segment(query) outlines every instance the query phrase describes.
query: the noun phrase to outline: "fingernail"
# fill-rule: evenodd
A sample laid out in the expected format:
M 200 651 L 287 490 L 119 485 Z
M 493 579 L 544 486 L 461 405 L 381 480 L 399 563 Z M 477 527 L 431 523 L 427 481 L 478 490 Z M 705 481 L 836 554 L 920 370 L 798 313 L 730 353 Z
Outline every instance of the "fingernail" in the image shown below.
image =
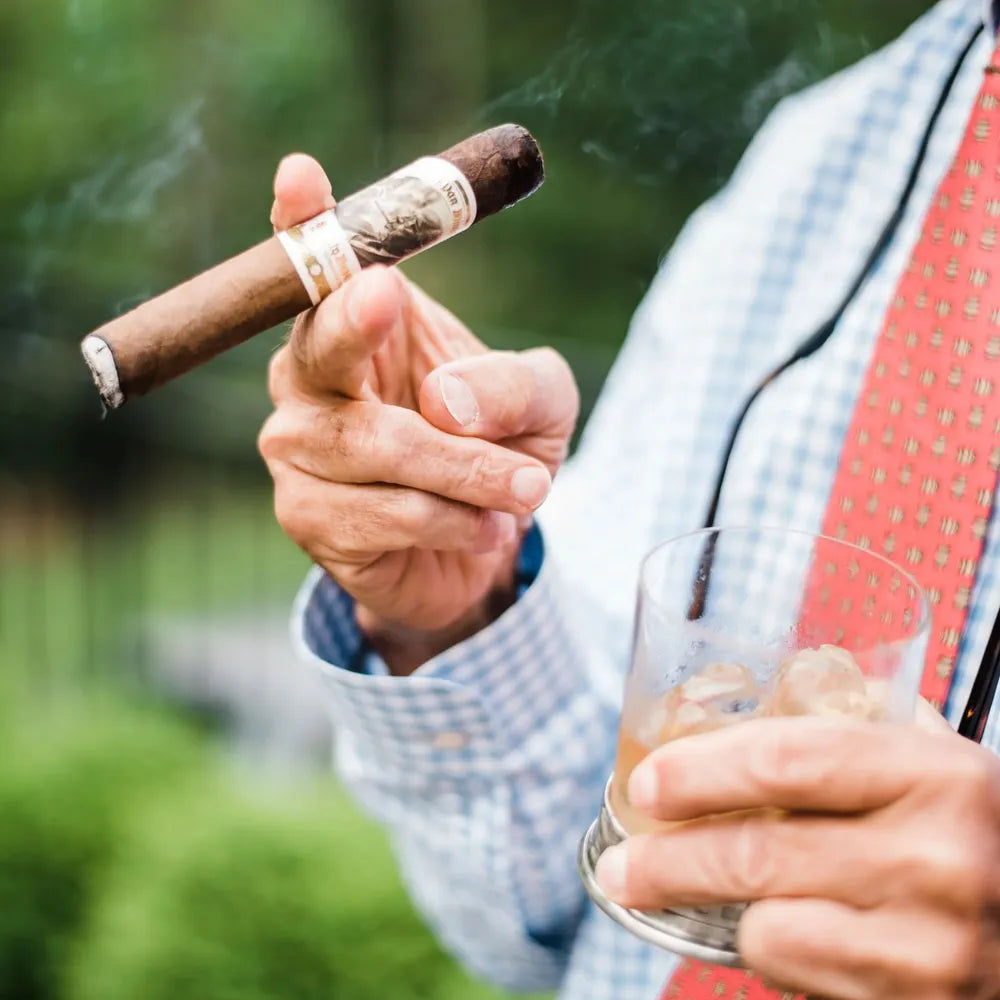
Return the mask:
M 627 854 L 624 845 L 615 845 L 605 850 L 598 860 L 595 871 L 595 876 L 600 887 L 609 897 L 614 898 L 621 896 L 624 892 L 626 883 Z
M 474 423 L 479 418 L 479 409 L 475 397 L 465 382 L 455 374 L 448 372 L 442 372 L 438 377 L 439 387 L 443 401 L 449 413 L 460 426 L 466 427 Z
M 533 510 L 543 502 L 551 488 L 551 478 L 545 470 L 539 467 L 525 467 L 518 470 L 513 474 L 510 487 L 512 495 L 517 502 Z
M 657 803 L 659 796 L 659 785 L 657 773 L 651 766 L 638 765 L 633 771 L 628 782 L 627 792 L 629 803 L 638 809 L 645 811 L 653 809 Z

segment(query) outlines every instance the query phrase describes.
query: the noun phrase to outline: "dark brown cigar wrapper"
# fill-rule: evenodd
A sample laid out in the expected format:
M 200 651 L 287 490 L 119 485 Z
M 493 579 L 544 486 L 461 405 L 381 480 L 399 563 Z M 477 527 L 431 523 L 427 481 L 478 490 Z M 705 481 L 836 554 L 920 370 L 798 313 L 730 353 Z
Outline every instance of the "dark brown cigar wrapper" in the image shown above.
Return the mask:
M 113 409 L 160 386 L 254 336 L 297 315 L 344 282 L 346 271 L 330 286 L 316 262 L 302 278 L 290 255 L 310 222 L 273 237 L 117 317 L 84 338 L 81 348 L 105 405 Z M 456 167 L 466 181 L 447 187 L 448 196 L 403 176 L 405 169 L 341 201 L 333 214 L 348 244 L 353 271 L 377 263 L 397 263 L 453 234 L 436 224 L 456 188 L 471 189 L 475 213 L 466 221 L 469 226 L 513 204 L 534 192 L 544 180 L 543 158 L 532 135 L 519 125 L 502 125 L 464 140 L 436 157 Z M 304 283 L 310 273 L 319 275 L 309 291 Z

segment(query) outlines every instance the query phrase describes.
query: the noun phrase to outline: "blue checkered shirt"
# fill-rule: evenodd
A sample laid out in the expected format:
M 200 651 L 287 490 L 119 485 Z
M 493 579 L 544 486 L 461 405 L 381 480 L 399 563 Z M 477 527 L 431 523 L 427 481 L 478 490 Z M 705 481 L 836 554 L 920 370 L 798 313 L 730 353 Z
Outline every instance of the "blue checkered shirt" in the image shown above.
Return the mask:
M 352 669 L 360 645 L 349 599 L 318 570 L 306 584 L 295 610 L 294 631 L 303 656 L 323 673 L 336 728 L 338 767 L 361 803 L 388 827 L 413 896 L 447 947 L 478 974 L 515 989 L 556 989 L 565 1000 L 655 1000 L 676 959 L 634 938 L 586 901 L 574 867 L 577 841 L 597 812 L 612 760 L 640 559 L 654 544 L 701 525 L 710 499 L 722 449 L 739 408 L 751 389 L 832 312 L 864 260 L 900 195 L 932 107 L 958 55 L 983 15 L 983 0 L 944 0 L 884 51 L 779 106 L 750 147 L 727 188 L 693 216 L 653 282 L 576 452 L 539 516 L 546 549 L 539 574 L 525 594 L 493 625 L 402 679 Z M 772 383 L 749 413 L 727 475 L 717 524 L 761 523 L 818 531 L 867 358 L 934 191 L 957 148 L 994 42 L 986 31 L 967 58 L 935 131 L 913 199 L 893 242 L 823 348 Z M 1000 528 L 993 518 L 948 706 L 953 723 L 964 704 L 1000 598 Z M 1000 748 L 1000 713 L 995 713 L 984 742 Z

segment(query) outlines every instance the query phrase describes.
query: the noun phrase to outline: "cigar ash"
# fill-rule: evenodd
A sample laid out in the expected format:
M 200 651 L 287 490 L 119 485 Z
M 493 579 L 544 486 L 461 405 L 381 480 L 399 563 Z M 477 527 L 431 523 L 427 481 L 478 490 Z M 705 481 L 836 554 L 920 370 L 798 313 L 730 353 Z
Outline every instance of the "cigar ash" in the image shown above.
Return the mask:
M 121 389 L 117 366 L 110 346 L 102 339 L 94 335 L 89 335 L 81 342 L 81 351 L 102 399 L 108 408 L 115 409 L 124 403 L 124 395 Z

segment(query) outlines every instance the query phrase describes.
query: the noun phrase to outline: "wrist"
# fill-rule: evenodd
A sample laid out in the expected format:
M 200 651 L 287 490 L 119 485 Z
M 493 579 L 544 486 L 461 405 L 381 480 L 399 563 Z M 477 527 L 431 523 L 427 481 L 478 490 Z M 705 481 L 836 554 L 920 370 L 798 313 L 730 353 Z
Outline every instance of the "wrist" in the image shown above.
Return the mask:
M 483 597 L 444 628 L 428 630 L 393 621 L 360 605 L 355 608 L 356 620 L 366 645 L 383 659 L 391 674 L 406 677 L 423 664 L 488 627 L 516 602 L 534 580 L 540 568 L 543 550 L 540 534 L 532 522 L 526 527 L 493 577 L 493 581 Z
M 378 617 L 359 607 L 356 611 L 357 622 L 364 638 L 371 650 L 379 654 L 393 676 L 408 676 L 423 664 L 474 635 L 490 625 L 516 601 L 516 591 L 512 572 L 508 580 L 491 588 L 484 598 L 454 622 L 442 629 L 431 631 L 413 628 Z
M 513 604 L 517 596 L 516 578 L 517 548 L 513 548 L 495 572 L 482 597 L 467 608 L 459 612 L 451 622 L 441 628 L 429 629 L 398 622 L 358 604 L 355 610 L 355 617 L 363 638 L 369 648 L 381 657 L 392 675 L 407 676 L 423 664 L 489 626 Z

